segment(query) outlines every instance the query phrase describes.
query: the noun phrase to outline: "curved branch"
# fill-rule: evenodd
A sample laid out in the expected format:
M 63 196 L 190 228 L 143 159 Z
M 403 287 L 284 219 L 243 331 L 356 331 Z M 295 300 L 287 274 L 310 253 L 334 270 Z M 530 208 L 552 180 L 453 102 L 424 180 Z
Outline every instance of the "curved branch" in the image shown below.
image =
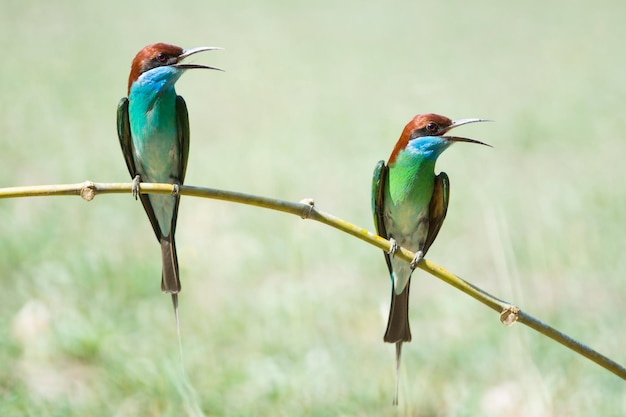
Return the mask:
M 626 369 L 621 365 L 528 314 L 516 306 L 499 299 L 424 258 L 418 266 L 422 269 L 465 293 L 499 313 L 501 322 L 507 326 L 519 322 L 556 341 L 608 370 L 626 381 Z M 210 188 L 191 186 L 181 186 L 179 193 L 183 195 L 221 200 L 260 207 L 297 215 L 304 219 L 311 219 L 333 227 L 386 251 L 390 249 L 389 241 L 375 234 L 332 215 L 319 210 L 315 206 L 313 200 L 307 200 L 297 203 L 272 198 Z M 131 193 L 132 183 L 95 183 L 87 181 L 83 183 L 42 186 L 0 188 L 0 199 L 7 198 L 45 196 L 79 195 L 89 202 L 98 194 Z M 140 183 L 141 193 L 170 194 L 173 190 L 173 186 L 169 184 Z M 415 254 L 401 247 L 395 256 L 410 263 Z

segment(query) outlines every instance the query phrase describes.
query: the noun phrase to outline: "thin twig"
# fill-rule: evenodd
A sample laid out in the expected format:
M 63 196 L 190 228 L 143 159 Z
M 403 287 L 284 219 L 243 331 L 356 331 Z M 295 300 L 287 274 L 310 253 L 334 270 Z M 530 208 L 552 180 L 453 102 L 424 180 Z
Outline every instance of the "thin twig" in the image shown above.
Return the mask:
M 425 259 L 417 265 L 422 269 L 465 293 L 499 313 L 501 322 L 507 326 L 520 322 L 587 358 L 621 378 L 626 380 L 626 369 L 621 365 L 528 314 L 516 306 L 501 300 L 431 262 Z M 180 194 L 190 196 L 215 199 L 260 207 L 297 215 L 305 219 L 311 219 L 333 227 L 386 251 L 390 249 L 390 242 L 373 233 L 327 213 L 317 210 L 312 199 L 308 199 L 298 203 L 242 193 L 194 186 L 180 186 Z M 45 196 L 79 195 L 89 202 L 98 194 L 123 193 L 131 193 L 132 183 L 95 183 L 87 181 L 83 183 L 42 186 L 16 187 L 0 189 L 0 199 L 7 198 Z M 141 193 L 170 194 L 174 187 L 170 184 L 141 183 Z M 415 254 L 401 247 L 395 256 L 410 263 Z

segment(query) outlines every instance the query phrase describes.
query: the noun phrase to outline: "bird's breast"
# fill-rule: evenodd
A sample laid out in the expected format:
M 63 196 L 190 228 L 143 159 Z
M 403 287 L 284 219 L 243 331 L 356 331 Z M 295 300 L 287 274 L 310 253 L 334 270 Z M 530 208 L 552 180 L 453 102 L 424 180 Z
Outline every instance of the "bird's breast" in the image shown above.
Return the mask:
M 397 161 L 389 166 L 389 171 L 387 176 L 386 193 L 385 200 L 387 204 L 391 209 L 407 214 L 416 213 L 422 211 L 424 207 L 428 207 L 434 188 L 434 163 L 424 159 L 407 157 L 405 154 L 401 154 Z
M 403 240 L 407 247 L 416 250 L 421 242 L 425 239 L 428 229 L 428 211 L 434 188 L 434 164 L 424 159 L 412 158 L 403 158 L 400 154 L 398 160 L 389 167 L 389 172 L 387 178 L 384 209 L 385 224 L 387 232 L 397 240 Z
M 180 153 L 179 146 L 175 105 L 175 93 L 170 94 L 138 94 L 129 97 L 129 116 L 133 143 L 135 150 L 135 160 L 138 170 L 142 176 L 142 180 L 150 182 L 172 182 L 173 177 L 177 176 L 181 162 L 179 158 Z

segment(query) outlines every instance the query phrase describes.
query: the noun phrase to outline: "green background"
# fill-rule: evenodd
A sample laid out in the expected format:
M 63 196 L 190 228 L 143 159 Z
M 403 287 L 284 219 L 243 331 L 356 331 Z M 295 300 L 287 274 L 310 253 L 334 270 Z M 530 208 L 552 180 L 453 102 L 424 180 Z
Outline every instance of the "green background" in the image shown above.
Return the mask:
M 134 54 L 146 44 L 163 41 L 187 47 L 223 46 L 225 51 L 202 53 L 191 61 L 224 67 L 226 73 L 190 71 L 176 86 L 188 103 L 192 136 L 186 184 L 228 189 L 296 201 L 309 197 L 323 210 L 371 230 L 370 181 L 375 162 L 387 158 L 406 123 L 417 113 L 434 112 L 454 118 L 485 117 L 497 122 L 462 127 L 455 133 L 489 142 L 494 149 L 458 143 L 441 157 L 437 167 L 450 175 L 452 192 L 448 218 L 427 258 L 625 364 L 626 189 L 624 100 L 626 96 L 626 4 L 622 1 L 571 2 L 449 1 L 274 1 L 268 2 L 222 1 L 4 1 L 0 7 L 0 187 L 61 183 L 130 181 L 115 133 L 116 102 L 126 93 L 128 71 Z M 183 289 L 180 308 L 185 379 L 182 375 L 171 302 L 160 291 L 160 251 L 142 207 L 128 195 L 106 195 L 87 203 L 75 197 L 2 200 L 0 209 L 0 415 L 65 416 L 398 416 L 621 416 L 626 414 L 626 385 L 618 377 L 523 326 L 503 327 L 494 312 L 422 271 L 415 273 L 410 305 L 413 342 L 404 346 L 399 408 L 391 407 L 394 382 L 394 347 L 382 342 L 391 287 L 381 251 L 320 224 L 265 210 L 202 199 L 182 198 L 177 234 Z

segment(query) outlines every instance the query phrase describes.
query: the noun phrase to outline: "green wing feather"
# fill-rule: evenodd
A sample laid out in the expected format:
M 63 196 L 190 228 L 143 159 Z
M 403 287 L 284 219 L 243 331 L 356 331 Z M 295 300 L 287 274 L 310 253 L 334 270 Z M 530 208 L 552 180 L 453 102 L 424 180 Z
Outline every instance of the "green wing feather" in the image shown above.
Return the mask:
M 382 219 L 384 192 L 384 183 L 388 168 L 387 167 L 384 160 L 382 160 L 377 163 L 373 174 L 372 185 L 371 202 L 372 210 L 376 232 L 381 236 L 386 238 L 386 233 L 384 230 L 384 223 Z M 383 233 L 381 233 L 381 228 L 383 229 Z
M 441 172 L 439 175 L 435 176 L 434 188 L 429 207 L 429 228 L 425 242 L 423 252 L 425 254 L 436 238 L 442 225 L 446 215 L 449 202 L 450 187 L 449 178 L 445 172 Z
M 118 136 L 127 167 L 132 178 L 134 178 L 138 173 L 136 169 L 133 157 L 134 153 L 134 149 L 132 141 L 129 118 L 129 113 L 128 109 L 129 105 L 129 101 L 126 96 L 119 101 L 117 112 L 117 128 Z
M 388 240 L 388 236 L 385 228 L 383 214 L 384 216 L 384 198 L 387 174 L 389 169 L 384 160 L 380 160 L 377 164 L 373 173 L 371 201 L 375 228 L 378 235 Z M 386 251 L 384 251 L 387 264 L 390 273 L 393 273 L 390 256 Z
M 177 127 L 179 144 L 179 148 L 181 153 L 180 158 L 181 164 L 181 168 L 179 172 L 179 180 L 181 185 L 183 184 L 186 172 L 189 150 L 189 142 L 190 134 L 188 114 L 187 107 L 185 101 L 182 96 L 177 96 L 176 101 L 176 107 Z

